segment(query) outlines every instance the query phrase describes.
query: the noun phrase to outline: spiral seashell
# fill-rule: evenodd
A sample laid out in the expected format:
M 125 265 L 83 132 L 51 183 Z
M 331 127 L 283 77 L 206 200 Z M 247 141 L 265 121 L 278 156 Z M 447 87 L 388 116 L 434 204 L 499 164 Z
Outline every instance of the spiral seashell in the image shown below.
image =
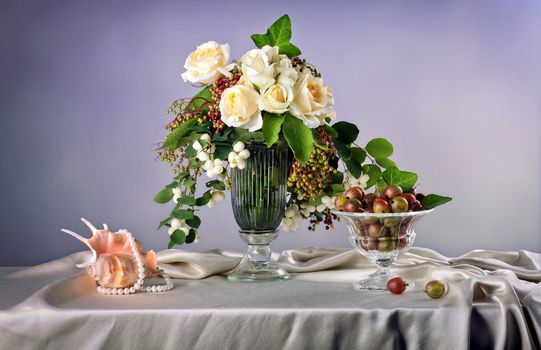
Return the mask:
M 125 254 L 110 254 L 106 253 L 100 255 L 95 263 L 86 268 L 86 272 L 98 282 L 101 286 L 109 288 L 123 288 L 132 286 L 138 280 L 137 264 L 135 259 L 133 256 Z
M 122 288 L 131 286 L 137 281 L 138 277 L 137 264 L 128 237 L 128 230 L 122 230 L 115 232 L 110 231 L 105 223 L 103 230 L 98 230 L 89 222 L 83 218 L 82 221 L 89 227 L 93 234 L 91 238 L 86 238 L 70 230 L 62 229 L 62 231 L 74 237 L 82 242 L 89 247 L 92 253 L 91 259 L 86 262 L 76 265 L 77 267 L 86 268 L 86 272 L 96 280 L 101 286 L 109 288 Z M 142 254 L 142 246 L 139 242 L 135 240 L 135 245 L 137 250 L 141 255 L 145 269 L 145 273 L 146 277 L 151 277 L 155 274 L 157 266 L 157 260 L 155 252 L 151 250 Z

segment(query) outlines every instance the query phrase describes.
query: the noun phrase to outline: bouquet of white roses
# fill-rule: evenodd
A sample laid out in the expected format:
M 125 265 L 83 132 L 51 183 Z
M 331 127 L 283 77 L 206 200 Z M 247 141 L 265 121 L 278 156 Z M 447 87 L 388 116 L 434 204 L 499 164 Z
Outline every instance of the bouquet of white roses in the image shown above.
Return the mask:
M 175 202 L 170 215 L 158 227 L 167 226 L 171 245 L 196 242 L 201 221 L 195 213 L 198 206 L 212 207 L 225 196 L 223 192 L 230 187 L 230 168 L 243 169 L 251 153 L 245 147 L 245 142 L 259 142 L 271 147 L 279 141 L 286 142 L 293 156 L 288 181 L 288 203 L 282 223 L 282 230 L 297 229 L 302 218 L 310 220 L 310 230 L 323 221 L 328 229 L 336 218 L 330 211 L 333 205 L 333 196 L 344 191 L 348 186 L 359 186 L 364 189 L 375 185 L 386 186 L 384 169 L 393 169 L 393 182 L 403 185 L 404 189 L 413 188 L 417 179 L 415 174 L 398 170 L 389 157 L 393 152 L 393 147 L 386 139 L 375 138 L 362 147 L 354 144 L 360 130 L 353 124 L 345 122 L 332 123 L 335 119 L 333 91 L 325 83 L 317 69 L 300 56 L 301 50 L 291 43 L 291 24 L 288 15 L 283 15 L 263 34 L 255 34 L 251 37 L 257 47 L 247 52 L 238 60 L 230 60 L 229 45 L 210 41 L 199 46 L 186 59 L 183 80 L 202 88 L 194 97 L 175 101 L 167 112 L 175 117 L 166 127 L 168 134 L 158 151 L 158 158 L 169 163 L 175 174 L 174 180 L 155 196 L 155 201 L 159 203 Z M 196 195 L 197 180 L 204 173 L 209 179 L 206 183 L 207 190 L 200 195 Z

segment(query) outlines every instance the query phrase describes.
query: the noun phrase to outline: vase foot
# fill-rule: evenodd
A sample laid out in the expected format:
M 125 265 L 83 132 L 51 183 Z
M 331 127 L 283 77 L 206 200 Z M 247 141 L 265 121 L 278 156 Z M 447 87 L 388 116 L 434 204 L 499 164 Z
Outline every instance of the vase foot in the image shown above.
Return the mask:
M 353 284 L 354 289 L 361 291 L 388 291 L 387 286 L 388 280 L 397 276 L 396 274 L 386 271 L 384 272 L 376 272 L 372 274 L 366 279 L 358 281 Z M 405 281 L 407 284 L 406 290 L 412 290 L 414 287 L 414 283 L 411 281 Z
M 293 277 L 286 271 L 274 262 L 267 261 L 259 262 L 253 262 L 243 259 L 235 269 L 228 274 L 228 280 L 236 282 L 262 282 L 282 280 L 289 280 Z

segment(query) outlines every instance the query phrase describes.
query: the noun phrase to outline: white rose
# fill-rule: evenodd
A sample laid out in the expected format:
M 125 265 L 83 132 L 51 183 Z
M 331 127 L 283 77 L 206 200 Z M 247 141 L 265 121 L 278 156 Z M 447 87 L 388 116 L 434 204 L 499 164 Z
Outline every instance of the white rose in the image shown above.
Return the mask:
M 271 47 L 267 45 L 260 49 L 254 49 L 247 52 L 241 57 L 241 68 L 242 74 L 240 83 L 251 86 L 258 89 L 264 89 L 275 83 L 274 76 L 275 68 L 272 64 L 274 60 L 278 57 L 278 47 Z
M 277 114 L 281 114 L 287 111 L 291 102 L 293 101 L 293 91 L 292 87 L 279 84 L 275 84 L 262 91 L 261 99 L 260 97 L 259 102 L 259 108 L 268 112 Z
M 310 128 L 315 128 L 325 123 L 325 118 L 335 119 L 334 105 L 334 101 L 331 87 L 325 86 L 322 79 L 318 77 L 314 77 L 310 72 L 304 71 L 300 76 L 294 91 L 295 97 L 290 106 L 290 110 L 291 114 L 300 119 Z
M 263 122 L 260 110 L 257 103 L 259 98 L 258 93 L 252 88 L 248 86 L 238 85 L 225 89 L 222 94 L 219 106 L 222 120 L 227 126 L 234 127 L 241 127 L 253 132 L 261 129 Z
M 226 66 L 229 59 L 229 45 L 227 44 L 221 45 L 214 41 L 210 41 L 200 45 L 190 54 L 186 60 L 184 67 L 187 70 L 181 75 L 185 82 L 208 84 L 212 84 L 223 74 L 227 72 Z

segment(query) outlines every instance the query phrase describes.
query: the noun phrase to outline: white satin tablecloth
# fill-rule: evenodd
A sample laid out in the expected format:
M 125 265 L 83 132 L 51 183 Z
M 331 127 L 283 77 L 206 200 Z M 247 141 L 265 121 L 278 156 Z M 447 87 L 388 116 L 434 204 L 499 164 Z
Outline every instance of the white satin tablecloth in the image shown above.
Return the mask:
M 399 258 L 393 270 L 400 275 L 416 282 L 416 289 L 397 296 L 387 293 L 364 293 L 353 290 L 351 283 L 366 276 L 375 269 L 369 261 L 352 250 L 322 248 L 286 251 L 274 257 L 289 271 L 295 273 L 295 279 L 286 282 L 246 283 L 228 282 L 224 276 L 239 260 L 239 255 L 218 250 L 201 253 L 173 250 L 162 251 L 158 255 L 160 264 L 174 279 L 175 290 L 160 294 L 139 293 L 126 296 L 105 296 L 96 294 L 94 281 L 73 266 L 84 260 L 85 253 L 77 253 L 59 260 L 28 268 L 0 268 L 0 349 L 322 349 L 536 349 L 541 345 L 541 254 L 525 251 L 514 252 L 474 251 L 458 258 L 448 258 L 428 249 L 413 248 Z M 449 286 L 448 294 L 439 300 L 430 299 L 422 291 L 424 284 L 431 279 L 445 280 Z

